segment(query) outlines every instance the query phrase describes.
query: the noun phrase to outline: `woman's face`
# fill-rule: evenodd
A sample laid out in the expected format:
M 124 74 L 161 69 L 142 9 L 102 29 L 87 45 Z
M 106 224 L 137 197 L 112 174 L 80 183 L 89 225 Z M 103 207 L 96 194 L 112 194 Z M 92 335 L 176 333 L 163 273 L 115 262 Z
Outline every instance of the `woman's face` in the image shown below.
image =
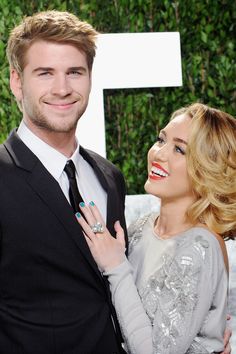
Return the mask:
M 190 180 L 188 176 L 186 162 L 186 151 L 190 129 L 191 118 L 185 114 L 181 114 L 173 119 L 168 124 L 160 133 L 156 143 L 151 148 L 148 153 L 148 178 L 145 184 L 145 188 L 146 192 L 158 197 L 167 202 L 181 200 L 186 201 L 189 206 L 194 200 L 194 195 L 192 191 Z

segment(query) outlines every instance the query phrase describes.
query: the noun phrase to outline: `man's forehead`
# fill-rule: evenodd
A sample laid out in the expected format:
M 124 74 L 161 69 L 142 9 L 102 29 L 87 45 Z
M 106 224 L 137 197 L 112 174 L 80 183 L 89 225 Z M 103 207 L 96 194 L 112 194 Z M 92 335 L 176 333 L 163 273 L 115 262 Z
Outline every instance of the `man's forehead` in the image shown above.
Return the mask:
M 85 53 L 81 51 L 73 45 L 69 44 L 53 42 L 39 40 L 32 43 L 25 54 L 25 67 L 29 64 L 35 67 L 39 66 L 40 67 L 44 67 L 44 66 L 53 68 L 58 65 L 68 67 L 74 67 L 83 66 L 87 69 L 87 62 Z

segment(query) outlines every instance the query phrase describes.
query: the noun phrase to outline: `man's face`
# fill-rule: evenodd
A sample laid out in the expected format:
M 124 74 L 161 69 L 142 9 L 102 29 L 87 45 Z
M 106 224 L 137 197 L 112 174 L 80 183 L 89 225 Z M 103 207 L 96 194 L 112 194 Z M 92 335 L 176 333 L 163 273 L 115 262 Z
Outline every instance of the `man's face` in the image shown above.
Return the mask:
M 40 40 L 33 43 L 26 54 L 26 65 L 21 76 L 13 69 L 11 73 L 11 88 L 17 100 L 21 102 L 24 121 L 31 130 L 34 131 L 39 129 L 44 132 L 67 133 L 75 130 L 77 122 L 87 107 L 89 95 L 91 87 L 91 80 L 85 54 L 69 44 L 59 44 Z

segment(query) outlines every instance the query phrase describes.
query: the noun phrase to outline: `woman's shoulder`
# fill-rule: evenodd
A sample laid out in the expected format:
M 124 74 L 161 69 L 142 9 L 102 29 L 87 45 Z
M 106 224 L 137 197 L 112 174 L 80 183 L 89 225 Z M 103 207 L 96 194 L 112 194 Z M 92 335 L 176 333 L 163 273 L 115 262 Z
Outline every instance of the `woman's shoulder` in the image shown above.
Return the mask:
M 194 242 L 200 243 L 204 245 L 208 248 L 209 247 L 219 248 L 220 244 L 220 236 L 214 233 L 206 227 L 205 226 L 200 224 L 189 229 L 182 233 L 183 239 L 185 240 L 186 246 L 187 244 L 196 243 Z
M 217 261 L 218 263 L 222 260 L 228 272 L 228 259 L 227 252 L 224 240 L 218 235 L 213 232 L 203 225 L 197 225 L 184 233 L 184 240 L 180 248 L 180 253 L 185 252 L 187 248 L 193 254 L 194 254 L 203 261 L 212 262 Z

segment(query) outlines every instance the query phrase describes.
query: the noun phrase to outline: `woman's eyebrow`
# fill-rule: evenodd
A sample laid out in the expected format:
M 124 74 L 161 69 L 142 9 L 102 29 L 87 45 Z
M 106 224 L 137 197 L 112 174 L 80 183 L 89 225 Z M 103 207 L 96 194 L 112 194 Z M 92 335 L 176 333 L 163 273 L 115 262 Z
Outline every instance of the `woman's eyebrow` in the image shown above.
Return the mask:
M 174 139 L 173 137 L 173 140 L 184 144 L 187 145 L 187 142 L 184 140 L 180 138 L 175 137 Z
M 173 140 L 177 142 L 182 143 L 186 145 L 187 145 L 187 142 L 183 139 L 176 137 L 174 137 Z M 162 133 L 166 138 L 167 136 L 167 134 L 165 130 L 161 130 L 160 133 Z

